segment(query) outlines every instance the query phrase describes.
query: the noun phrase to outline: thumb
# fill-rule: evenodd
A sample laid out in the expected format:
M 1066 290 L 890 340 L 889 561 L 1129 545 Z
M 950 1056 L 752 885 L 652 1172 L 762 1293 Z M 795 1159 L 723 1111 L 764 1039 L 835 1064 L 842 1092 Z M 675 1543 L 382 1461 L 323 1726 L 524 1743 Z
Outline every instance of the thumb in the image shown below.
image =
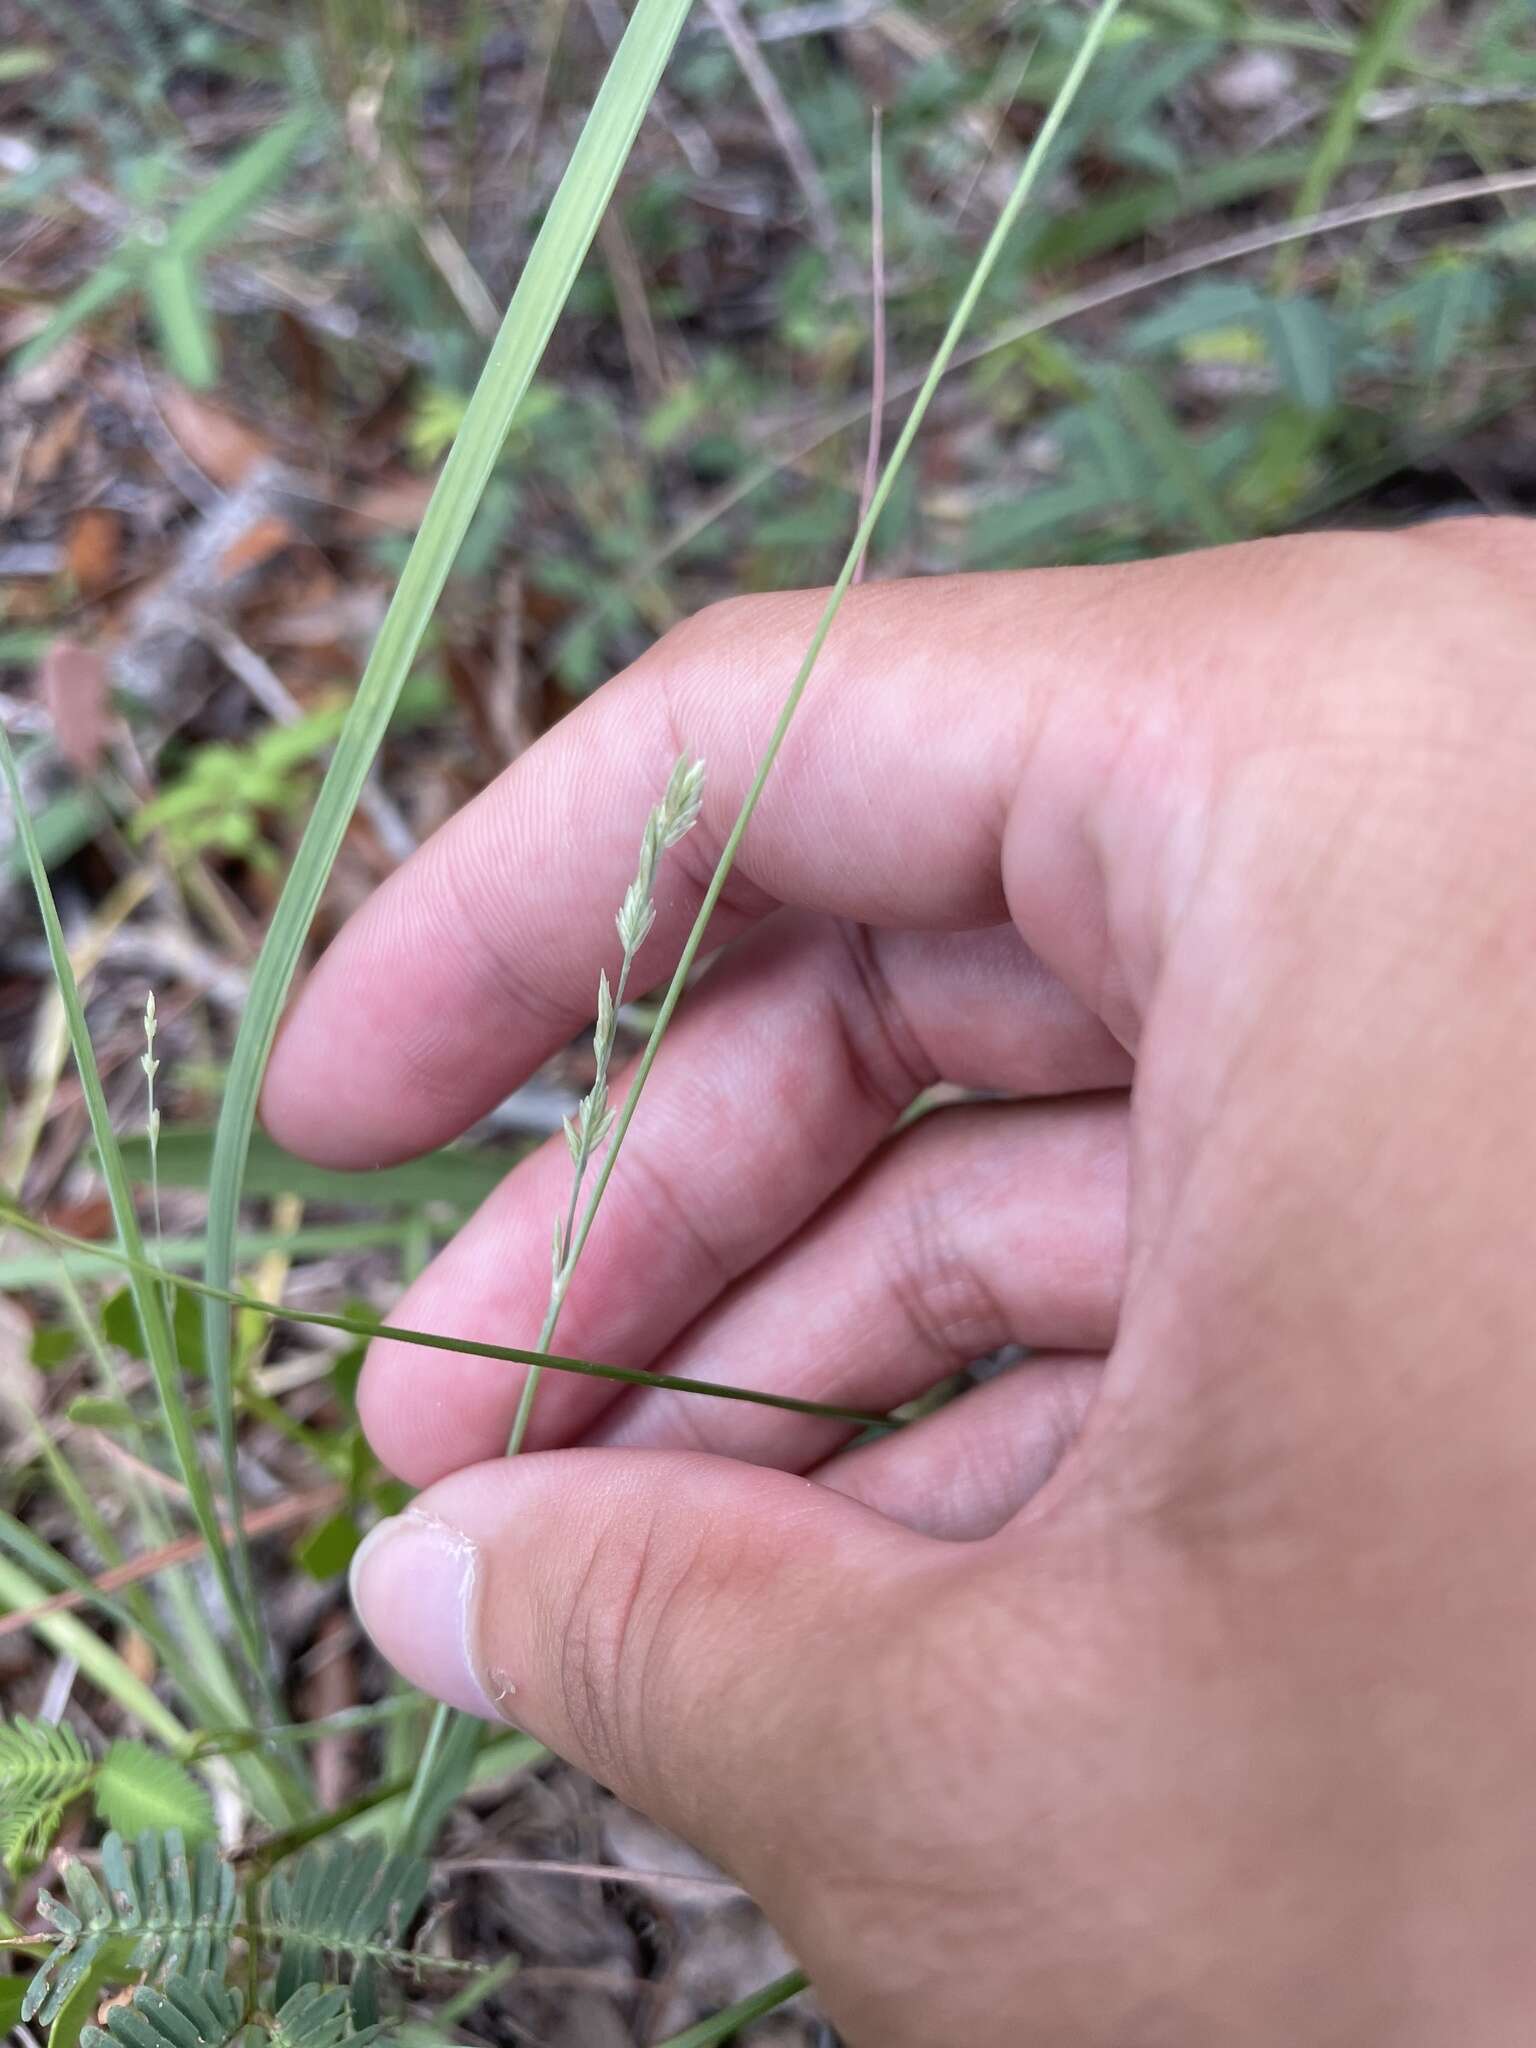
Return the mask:
M 473 1714 L 513 1721 L 638 1807 L 726 1860 L 758 1803 L 783 1826 L 782 1795 L 804 1772 L 806 1742 L 824 1740 L 828 1715 L 857 1696 L 861 1655 L 915 1553 L 931 1546 L 851 1499 L 790 1474 L 698 1454 L 575 1448 L 468 1467 L 422 1492 L 405 1513 L 375 1528 L 353 1561 L 352 1590 L 359 1617 L 384 1656 L 418 1687 Z

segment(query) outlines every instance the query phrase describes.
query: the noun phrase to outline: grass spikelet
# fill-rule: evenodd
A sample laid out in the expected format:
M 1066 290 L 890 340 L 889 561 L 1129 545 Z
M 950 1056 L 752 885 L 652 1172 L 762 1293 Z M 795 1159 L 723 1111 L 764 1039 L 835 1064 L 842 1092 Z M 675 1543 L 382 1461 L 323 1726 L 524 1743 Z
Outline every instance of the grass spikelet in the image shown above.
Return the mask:
M 654 886 L 660 859 L 692 830 L 700 814 L 704 781 L 704 762 L 683 757 L 675 765 L 661 800 L 651 811 L 644 830 L 636 873 L 628 887 L 615 921 L 621 952 L 616 988 L 611 986 L 605 969 L 600 973 L 594 1041 L 595 1079 L 575 1113 L 564 1118 L 564 1129 L 574 1168 L 572 1191 L 564 1220 L 556 1219 L 552 1247 L 552 1273 L 550 1294 L 536 1349 L 548 1350 L 580 1250 L 575 1234 L 580 1197 L 588 1166 L 608 1141 L 616 1120 L 610 1101 L 608 1079 L 616 1032 L 616 1012 L 625 1000 L 634 960 L 655 922 Z M 509 1456 L 522 1448 L 541 1374 L 533 1365 L 526 1380 L 508 1444 Z

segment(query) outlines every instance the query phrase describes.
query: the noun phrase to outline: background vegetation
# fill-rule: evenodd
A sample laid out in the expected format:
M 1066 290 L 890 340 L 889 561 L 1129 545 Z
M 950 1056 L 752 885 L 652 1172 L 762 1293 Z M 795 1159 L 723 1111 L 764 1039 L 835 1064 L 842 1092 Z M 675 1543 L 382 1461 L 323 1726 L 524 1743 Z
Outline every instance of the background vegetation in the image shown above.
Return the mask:
M 202 1268 L 215 1117 L 260 945 L 412 536 L 624 22 L 612 0 L 0 1 L 0 680 L 22 791 L 60 915 L 53 956 L 36 917 L 14 805 L 0 821 L 0 1186 L 73 1245 L 0 1235 L 0 1910 L 1 2026 L 37 1982 L 31 2032 L 69 2048 L 117 1982 L 180 1974 L 189 2008 L 110 2020 L 119 2045 L 223 2043 L 249 2014 L 293 2048 L 330 2048 L 389 2009 L 375 1983 L 409 1951 L 394 2023 L 456 2039 L 614 2045 L 732 2037 L 711 2015 L 768 1983 L 753 2043 L 829 2039 L 749 1905 L 713 1874 L 517 1735 L 487 1740 L 445 1827 L 404 1802 L 427 1711 L 381 1672 L 347 1617 L 341 1576 L 362 1529 L 401 1498 L 362 1444 L 351 1405 L 365 1327 L 526 1146 L 553 1129 L 594 1079 L 589 1047 L 572 1048 L 450 1153 L 367 1178 L 304 1168 L 257 1139 L 242 1186 L 235 1284 L 354 1329 L 237 1313 L 226 1375 L 196 1304 L 104 1260 L 134 1206 L 157 1260 Z M 874 534 L 871 574 L 1130 557 L 1340 519 L 1376 521 L 1536 502 L 1536 26 L 1527 0 L 1141 1 L 1116 18 Z M 831 579 L 858 516 L 872 393 L 893 436 L 1084 34 L 1072 4 L 699 0 L 490 479 L 324 889 L 317 941 L 447 814 L 673 620 L 725 591 Z M 160 1440 L 167 1358 L 198 1442 L 228 1392 L 281 1736 L 255 1739 L 237 1641 L 253 1612 L 209 1568 L 224 1502 Z M 67 1063 L 84 1020 L 97 1050 L 99 1103 Z M 77 1851 L 67 1904 L 39 1913 L 58 1850 Z M 72 1020 L 59 990 L 64 948 L 88 1008 Z M 872 123 L 877 107 L 881 248 L 872 234 Z M 125 1134 L 116 1186 L 98 1118 Z

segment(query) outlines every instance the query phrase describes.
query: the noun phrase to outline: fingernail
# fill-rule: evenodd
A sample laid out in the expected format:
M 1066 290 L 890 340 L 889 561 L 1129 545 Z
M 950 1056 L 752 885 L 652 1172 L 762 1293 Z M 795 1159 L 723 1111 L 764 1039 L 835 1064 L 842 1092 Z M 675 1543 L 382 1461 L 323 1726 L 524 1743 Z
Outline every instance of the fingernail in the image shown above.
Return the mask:
M 415 1685 L 465 1712 L 492 1719 L 498 1717 L 475 1671 L 474 1646 L 480 1581 L 480 1555 L 474 1543 L 458 1529 L 414 1509 L 376 1525 L 355 1554 L 350 1571 L 351 1596 L 358 1617 L 383 1656 Z

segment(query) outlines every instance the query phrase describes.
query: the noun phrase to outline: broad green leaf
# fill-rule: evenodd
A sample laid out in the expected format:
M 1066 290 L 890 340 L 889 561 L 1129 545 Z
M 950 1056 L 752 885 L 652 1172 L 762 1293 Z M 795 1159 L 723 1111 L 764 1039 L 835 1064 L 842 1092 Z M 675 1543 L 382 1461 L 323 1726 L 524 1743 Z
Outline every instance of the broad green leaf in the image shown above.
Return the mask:
M 1494 281 L 1488 270 L 1472 264 L 1449 263 L 1433 266 L 1415 288 L 1414 355 L 1416 372 L 1425 378 L 1440 373 L 1451 365 L 1468 329 L 1489 316 L 1495 297 Z
M 52 1371 L 74 1358 L 80 1350 L 80 1341 L 75 1332 L 62 1326 L 56 1327 L 39 1326 L 33 1333 L 28 1354 L 30 1362 L 41 1371 Z
M 133 1358 L 147 1361 L 148 1355 L 133 1289 L 124 1286 L 103 1302 L 99 1314 L 100 1330 L 107 1341 Z M 170 1323 L 179 1366 L 183 1372 L 200 1374 L 205 1369 L 200 1307 L 188 1295 L 177 1295 L 171 1310 Z
M 339 1513 L 330 1517 L 309 1533 L 294 1549 L 295 1561 L 308 1576 L 320 1582 L 337 1578 L 347 1570 L 362 1539 L 355 1519 L 348 1513 Z
M 1122 500 L 1119 489 L 1099 475 L 1085 475 L 1074 480 L 1037 489 L 1011 502 L 988 507 L 972 523 L 965 560 L 972 567 L 1015 566 L 1038 558 L 1037 551 L 1048 537 L 1057 536 L 1083 518 L 1107 511 Z
M 1153 312 L 1127 324 L 1126 335 L 1130 347 L 1138 352 L 1153 352 L 1205 331 L 1257 322 L 1270 301 L 1253 285 L 1242 280 L 1204 279 L 1179 290 Z
M 1208 544 L 1220 545 L 1240 538 L 1222 501 L 1202 467 L 1200 453 L 1168 411 L 1151 381 L 1138 370 L 1124 369 L 1113 380 L 1112 389 L 1125 422 L 1163 478 L 1175 493 L 1189 522 Z

